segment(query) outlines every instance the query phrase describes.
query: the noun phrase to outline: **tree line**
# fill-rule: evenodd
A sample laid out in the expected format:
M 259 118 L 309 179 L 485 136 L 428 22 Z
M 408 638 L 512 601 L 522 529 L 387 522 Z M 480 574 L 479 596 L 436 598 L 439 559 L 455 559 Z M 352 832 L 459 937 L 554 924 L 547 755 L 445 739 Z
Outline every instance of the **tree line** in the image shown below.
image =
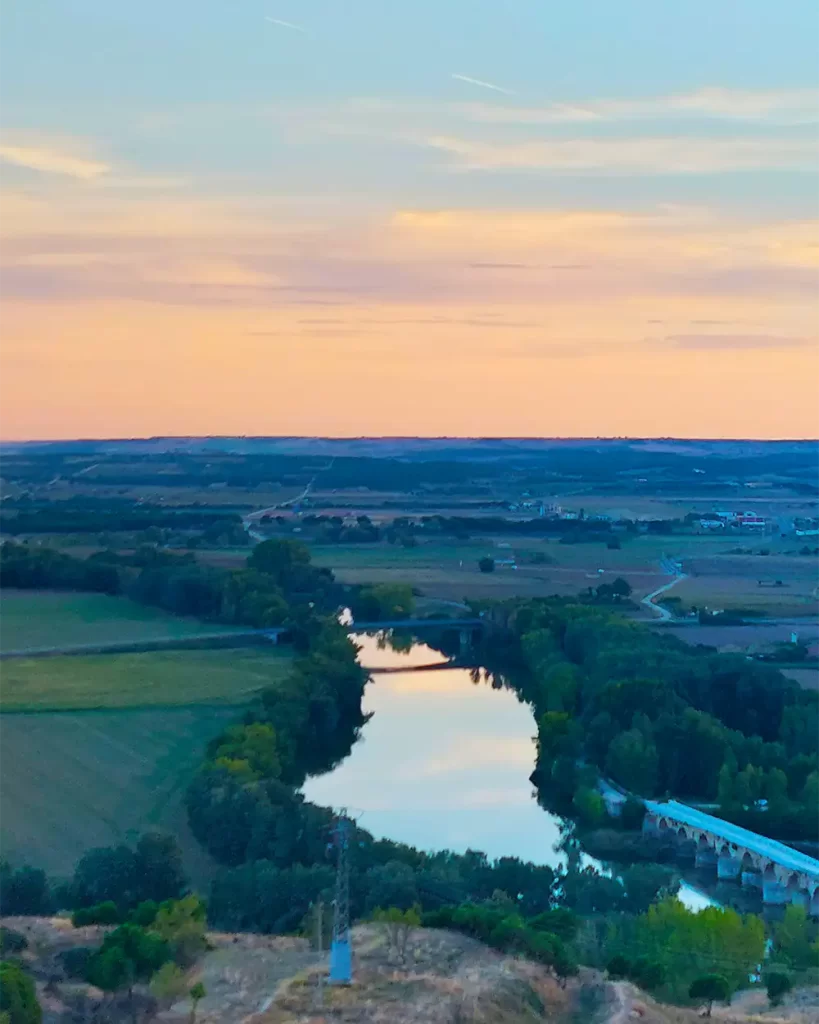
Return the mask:
M 102 498 L 79 496 L 62 501 L 40 503 L 27 498 L 4 502 L 2 520 L 3 532 L 12 535 L 31 534 L 130 532 L 152 529 L 204 531 L 234 527 L 242 528 L 241 516 L 234 510 L 193 505 L 181 506 L 167 506 L 135 501 L 127 498 Z
M 694 647 L 603 611 L 557 599 L 514 601 L 483 610 L 499 627 L 485 638 L 485 662 L 502 673 L 521 698 L 532 705 L 538 727 L 538 759 L 533 779 L 544 804 L 591 827 L 606 821 L 605 807 L 597 789 L 597 777 L 604 775 L 641 797 L 668 797 L 719 803 L 724 816 L 763 834 L 794 839 L 819 839 L 818 803 L 819 697 L 765 664 L 702 647 Z
M 171 613 L 214 621 L 260 628 L 291 622 L 295 628 L 308 607 L 329 613 L 335 609 L 344 593 L 329 570 L 312 565 L 308 547 L 295 540 L 282 539 L 264 542 L 253 549 L 243 569 L 227 570 L 198 563 L 192 554 L 179 555 L 145 544 L 129 555 L 107 550 L 80 559 L 51 548 L 6 541 L 0 548 L 0 587 L 92 591 L 127 596 L 139 602 L 159 607 Z

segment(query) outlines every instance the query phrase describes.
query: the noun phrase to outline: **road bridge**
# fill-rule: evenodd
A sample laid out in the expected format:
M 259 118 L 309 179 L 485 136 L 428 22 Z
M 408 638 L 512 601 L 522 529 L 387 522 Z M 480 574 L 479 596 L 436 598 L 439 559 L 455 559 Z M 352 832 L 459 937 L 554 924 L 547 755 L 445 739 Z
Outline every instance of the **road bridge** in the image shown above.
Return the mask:
M 685 854 L 693 855 L 697 866 L 715 867 L 719 879 L 737 881 L 744 886 L 761 889 L 764 903 L 775 905 L 790 903 L 802 906 L 813 916 L 819 916 L 819 861 L 786 845 L 676 801 L 645 801 L 647 812 L 643 825 L 644 834 L 653 835 L 671 835 Z
M 353 621 L 344 624 L 349 632 L 363 632 L 399 629 L 415 632 L 425 628 L 448 628 L 455 629 L 484 627 L 486 623 L 482 618 L 454 618 L 422 619 L 405 618 L 401 619 L 374 621 Z

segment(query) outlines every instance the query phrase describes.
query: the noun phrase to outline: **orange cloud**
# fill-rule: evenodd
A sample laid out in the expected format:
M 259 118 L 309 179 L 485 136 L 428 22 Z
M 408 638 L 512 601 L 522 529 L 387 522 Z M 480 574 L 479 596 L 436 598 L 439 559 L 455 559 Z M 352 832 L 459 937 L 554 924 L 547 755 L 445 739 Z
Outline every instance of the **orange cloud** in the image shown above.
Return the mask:
M 645 214 L 599 211 L 403 210 L 384 215 L 307 215 L 282 203 L 140 195 L 124 197 L 85 187 L 74 205 L 58 188 L 6 196 L 0 286 L 5 291 L 2 434 L 7 438 L 192 433 L 579 434 L 811 436 L 817 433 L 815 406 L 817 300 L 811 269 L 816 263 L 816 226 L 806 222 L 751 222 L 699 210 L 664 208 Z

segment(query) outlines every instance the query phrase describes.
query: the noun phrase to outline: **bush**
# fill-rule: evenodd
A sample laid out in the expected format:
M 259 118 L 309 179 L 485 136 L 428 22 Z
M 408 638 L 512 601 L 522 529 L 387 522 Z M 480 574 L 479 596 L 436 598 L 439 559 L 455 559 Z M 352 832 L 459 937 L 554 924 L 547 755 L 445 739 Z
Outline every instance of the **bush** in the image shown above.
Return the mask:
M 75 979 L 85 979 L 88 973 L 89 961 L 96 951 L 95 947 L 74 947 L 61 952 L 58 956 L 59 961 L 68 976 Z
M 160 906 L 154 900 L 146 900 L 138 905 L 129 917 L 129 921 L 141 927 L 146 928 L 152 924 L 156 918 Z
M 117 906 L 111 899 L 86 908 L 80 908 L 74 911 L 71 919 L 73 927 L 78 928 L 93 925 L 111 925 L 120 923 L 121 915 Z
M 44 871 L 26 866 L 13 870 L 7 861 L 0 861 L 0 912 L 5 915 L 40 915 L 49 913 L 51 906 L 51 896 L 47 878 Z
M 187 987 L 184 972 L 175 964 L 170 961 L 162 965 L 152 978 L 150 982 L 150 991 L 160 1001 L 169 1005 L 186 995 Z
M 695 979 L 691 984 L 689 990 L 689 998 L 704 1002 L 708 1005 L 706 1015 L 710 1018 L 714 1002 L 729 1002 L 731 994 L 731 987 L 729 981 L 723 975 L 715 974 L 708 974 Z
M 490 573 L 495 571 L 495 560 L 488 556 L 479 559 L 478 564 L 479 570 L 483 573 Z
M 772 1006 L 776 1006 L 780 1004 L 785 995 L 792 989 L 792 982 L 789 976 L 780 972 L 771 972 L 765 976 L 765 984 L 768 997 Z
M 666 979 L 666 968 L 660 963 L 640 956 L 632 965 L 631 978 L 637 985 L 646 990 L 653 991 L 663 985 Z
M 632 966 L 629 960 L 625 957 L 621 955 L 616 955 L 610 959 L 606 965 L 606 971 L 611 979 L 618 980 L 627 978 L 631 975 Z
M 42 1024 L 42 1010 L 37 1000 L 35 987 L 31 978 L 18 964 L 3 960 L 0 964 L 0 1008 L 10 1024 Z

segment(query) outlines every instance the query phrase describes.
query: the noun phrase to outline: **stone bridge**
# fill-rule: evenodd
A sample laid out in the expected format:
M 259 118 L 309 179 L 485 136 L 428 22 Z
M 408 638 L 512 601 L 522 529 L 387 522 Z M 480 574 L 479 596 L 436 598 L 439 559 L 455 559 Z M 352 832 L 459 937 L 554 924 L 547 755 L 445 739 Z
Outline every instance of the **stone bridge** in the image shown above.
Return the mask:
M 644 801 L 647 811 L 643 826 L 644 833 L 652 835 L 672 835 L 683 854 L 693 855 L 697 867 L 715 867 L 719 879 L 737 881 L 744 886 L 761 889 L 764 903 L 778 905 L 789 903 L 802 906 L 813 916 L 819 916 L 819 860 L 797 851 L 783 844 L 673 800 L 665 802 Z

